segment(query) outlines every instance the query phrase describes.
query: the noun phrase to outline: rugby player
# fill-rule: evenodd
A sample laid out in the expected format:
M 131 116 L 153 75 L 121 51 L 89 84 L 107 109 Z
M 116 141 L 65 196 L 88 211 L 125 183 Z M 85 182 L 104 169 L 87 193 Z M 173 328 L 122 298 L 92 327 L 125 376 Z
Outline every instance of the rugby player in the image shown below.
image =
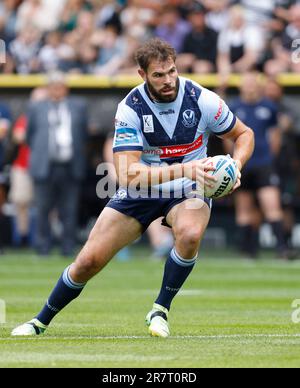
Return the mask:
M 161 289 L 152 309 L 145 318 L 151 336 L 166 337 L 170 335 L 168 317 L 172 301 L 183 285 L 195 265 L 201 241 L 208 224 L 211 212 L 211 201 L 203 196 L 189 196 L 195 189 L 195 183 L 200 175 L 206 184 L 211 186 L 215 179 L 209 173 L 212 169 L 207 162 L 207 143 L 211 133 L 234 142 L 234 158 L 238 167 L 239 177 L 234 190 L 240 186 L 241 170 L 254 152 L 254 138 L 253 131 L 236 118 L 222 99 L 214 93 L 187 79 L 179 77 L 176 66 L 176 51 L 164 41 L 155 38 L 149 41 L 138 50 L 136 57 L 144 83 L 136 88 L 120 103 L 117 111 L 114 144 L 114 160 L 120 184 L 120 188 L 102 212 L 85 245 L 75 261 L 64 271 L 42 310 L 35 318 L 11 331 L 13 336 L 34 336 L 43 333 L 55 315 L 59 312 L 80 294 L 88 281 L 105 267 L 118 251 L 137 239 L 156 218 L 164 217 L 163 223 L 173 229 L 175 245 L 166 262 Z M 157 183 L 156 187 L 159 195 L 138 198 L 130 192 L 129 187 L 137 180 L 140 188 L 146 192 L 152 192 L 153 181 Z M 159 194 L 169 192 L 169 198 Z

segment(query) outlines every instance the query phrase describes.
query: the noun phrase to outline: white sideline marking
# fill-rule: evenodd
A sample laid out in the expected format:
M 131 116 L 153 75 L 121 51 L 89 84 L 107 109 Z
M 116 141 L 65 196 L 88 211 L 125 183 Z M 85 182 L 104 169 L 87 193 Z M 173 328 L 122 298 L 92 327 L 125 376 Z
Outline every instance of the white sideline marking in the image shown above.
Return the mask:
M 0 341 L 15 340 L 71 340 L 134 340 L 140 340 L 149 339 L 153 340 L 153 338 L 149 336 L 83 336 L 61 337 L 56 336 L 50 337 L 45 336 L 31 337 L 20 337 L 15 337 L 0 338 Z M 214 339 L 241 339 L 270 338 L 300 338 L 300 333 L 298 334 L 244 334 L 222 335 L 216 335 L 182 336 L 170 336 L 169 339 L 184 339 L 201 339 L 205 340 Z

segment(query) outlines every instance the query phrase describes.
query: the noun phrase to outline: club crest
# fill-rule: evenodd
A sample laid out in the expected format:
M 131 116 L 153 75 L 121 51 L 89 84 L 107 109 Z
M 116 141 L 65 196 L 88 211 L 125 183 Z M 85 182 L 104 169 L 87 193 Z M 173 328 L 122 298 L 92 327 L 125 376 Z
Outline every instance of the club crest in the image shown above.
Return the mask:
M 190 128 L 195 127 L 197 124 L 198 126 L 199 121 L 196 116 L 195 111 L 191 110 L 185 110 L 183 114 L 183 122 L 182 122 L 185 127 Z

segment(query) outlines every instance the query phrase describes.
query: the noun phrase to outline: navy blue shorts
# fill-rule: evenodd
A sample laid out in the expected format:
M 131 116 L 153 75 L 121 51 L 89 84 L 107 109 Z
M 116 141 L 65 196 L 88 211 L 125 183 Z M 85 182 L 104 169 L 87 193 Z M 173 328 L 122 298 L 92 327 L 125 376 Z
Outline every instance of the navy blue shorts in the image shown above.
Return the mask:
M 152 222 L 161 217 L 164 217 L 162 224 L 163 226 L 172 227 L 167 222 L 166 218 L 172 208 L 188 199 L 187 197 L 183 196 L 179 198 L 131 198 L 125 189 L 119 189 L 106 206 L 107 207 L 114 209 L 125 215 L 135 218 L 142 226 L 144 231 L 146 231 Z M 212 200 L 205 198 L 204 201 L 211 209 L 212 206 Z

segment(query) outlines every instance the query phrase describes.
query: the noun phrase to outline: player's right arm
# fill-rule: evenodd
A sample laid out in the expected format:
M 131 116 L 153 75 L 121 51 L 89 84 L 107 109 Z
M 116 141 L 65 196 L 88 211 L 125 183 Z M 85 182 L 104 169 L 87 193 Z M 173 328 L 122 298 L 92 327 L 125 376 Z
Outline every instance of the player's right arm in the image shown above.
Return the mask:
M 145 165 L 140 162 L 142 152 L 138 151 L 125 151 L 123 152 L 118 152 L 114 153 L 114 162 L 118 177 L 119 182 L 121 187 L 129 187 L 130 185 L 139 186 L 145 188 L 176 180 L 177 179 L 185 177 L 195 181 L 204 181 L 204 185 L 212 186 L 212 182 L 215 182 L 215 178 L 208 174 L 209 171 L 213 171 L 215 169 L 206 165 L 208 158 L 183 164 L 175 164 L 168 166 L 159 167 L 153 166 L 150 167 Z
M 139 186 L 145 188 L 172 181 L 185 177 L 195 181 L 204 180 L 205 184 L 210 186 L 216 179 L 206 173 L 213 168 L 205 166 L 207 159 L 205 159 L 184 164 L 175 164 L 167 166 L 148 166 L 142 163 L 141 160 L 143 149 L 143 138 L 141 128 L 140 120 L 135 112 L 122 102 L 119 106 L 115 122 L 115 134 L 113 147 L 114 155 L 114 162 L 119 182 L 121 187 L 129 187 L 129 185 Z

